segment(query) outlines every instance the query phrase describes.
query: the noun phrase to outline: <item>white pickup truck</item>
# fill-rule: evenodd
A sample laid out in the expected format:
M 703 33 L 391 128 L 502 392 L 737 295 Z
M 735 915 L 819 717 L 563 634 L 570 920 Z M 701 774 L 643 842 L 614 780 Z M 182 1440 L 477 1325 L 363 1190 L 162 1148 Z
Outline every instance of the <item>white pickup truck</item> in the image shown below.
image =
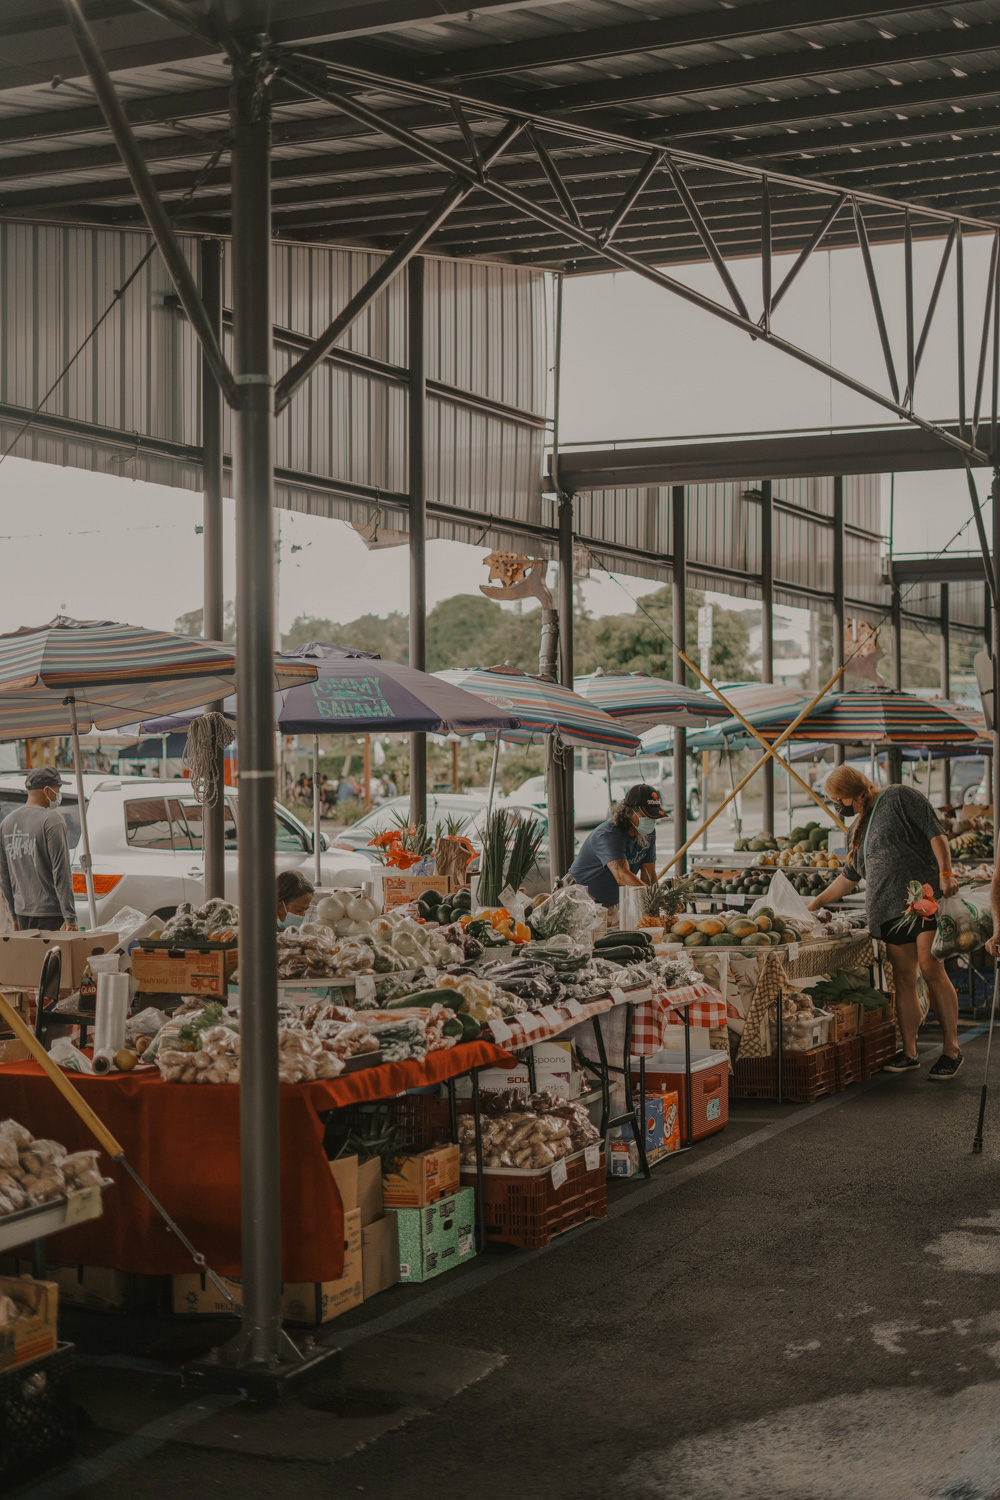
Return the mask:
M 202 849 L 202 811 L 186 781 L 92 774 L 84 776 L 99 925 L 110 921 L 123 906 L 150 914 L 170 914 L 180 901 L 204 901 L 204 861 Z M 313 832 L 276 803 L 276 871 L 300 867 L 311 880 L 314 872 Z M 345 887 L 371 877 L 371 861 L 363 856 L 330 850 L 326 836 L 322 835 L 321 869 L 324 887 Z M 226 789 L 226 897 L 234 901 L 238 898 L 239 799 L 234 789 Z M 75 779 L 64 774 L 61 812 L 66 821 L 75 863 L 79 856 L 80 823 Z M 26 801 L 23 772 L 0 774 L 0 820 Z M 84 875 L 77 866 L 74 872 L 74 890 L 80 925 L 89 925 Z

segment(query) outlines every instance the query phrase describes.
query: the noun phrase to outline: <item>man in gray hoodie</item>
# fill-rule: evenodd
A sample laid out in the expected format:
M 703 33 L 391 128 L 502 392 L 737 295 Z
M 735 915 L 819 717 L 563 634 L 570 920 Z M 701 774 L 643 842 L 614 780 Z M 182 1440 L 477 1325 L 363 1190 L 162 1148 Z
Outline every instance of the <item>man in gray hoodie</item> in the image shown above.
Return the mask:
M 77 923 L 67 830 L 64 818 L 56 810 L 62 798 L 62 778 L 52 767 L 39 767 L 28 772 L 25 783 L 28 794 L 26 805 L 6 817 L 0 825 L 0 887 L 17 929 L 76 930 Z

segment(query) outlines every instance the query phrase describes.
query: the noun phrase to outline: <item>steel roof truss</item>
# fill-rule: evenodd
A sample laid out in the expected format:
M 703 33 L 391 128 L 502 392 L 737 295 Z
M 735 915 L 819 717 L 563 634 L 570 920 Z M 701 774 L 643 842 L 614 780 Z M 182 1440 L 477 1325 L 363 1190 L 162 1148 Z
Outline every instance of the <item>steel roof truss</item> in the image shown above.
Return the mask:
M 771 302 L 770 312 L 772 313 L 807 261 L 831 228 L 847 200 L 847 193 L 841 193 L 815 230 L 775 292 Z
M 977 443 L 980 420 L 981 403 L 985 374 L 985 365 L 989 339 L 992 303 L 994 294 L 997 270 L 998 250 L 998 236 L 994 233 L 991 252 L 977 370 L 977 378 L 972 420 L 972 443 Z
M 888 333 L 880 296 L 866 228 L 860 205 L 855 198 L 852 203 L 858 241 L 861 251 L 884 359 L 891 388 L 895 399 L 899 400 L 899 390 Z
M 648 185 L 662 162 L 662 153 L 652 153 L 639 170 L 610 216 L 604 227 L 599 233 L 598 238 L 602 246 L 610 243 L 628 215 Z
M 730 272 L 724 258 L 719 250 L 704 218 L 694 199 L 682 173 L 668 154 L 666 161 L 667 168 L 679 197 L 737 310 L 745 320 L 750 321 L 750 314 Z

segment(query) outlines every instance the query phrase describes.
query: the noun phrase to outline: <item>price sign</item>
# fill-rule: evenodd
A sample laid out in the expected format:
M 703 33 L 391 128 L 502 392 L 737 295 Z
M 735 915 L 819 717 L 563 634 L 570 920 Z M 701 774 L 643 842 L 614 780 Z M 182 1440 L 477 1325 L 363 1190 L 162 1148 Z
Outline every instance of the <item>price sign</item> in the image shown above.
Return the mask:
M 799 945 L 796 941 L 788 944 L 788 960 L 791 961 L 797 960 L 799 956 Z
M 101 1203 L 100 1188 L 95 1185 L 68 1194 L 65 1222 L 66 1227 L 100 1216 L 101 1211 Z
M 600 1164 L 600 1147 L 599 1143 L 594 1143 L 585 1147 L 585 1165 L 588 1170 L 595 1170 Z
M 550 1176 L 553 1188 L 558 1189 L 567 1181 L 568 1171 L 564 1158 L 553 1163 L 550 1173 Z
M 724 903 L 728 906 L 741 907 L 744 905 L 744 895 L 740 894 L 727 894 L 724 899 Z
M 545 1021 L 549 1025 L 555 1027 L 561 1027 L 564 1022 L 564 1017 L 555 1006 L 546 1006 L 538 1013 Z
M 365 999 L 374 997 L 376 993 L 375 981 L 372 975 L 361 974 L 357 976 L 355 983 L 355 993 L 357 999 Z
M 489 1027 L 495 1041 L 498 1045 L 502 1045 L 511 1038 L 513 1034 L 510 1026 L 503 1020 L 496 1019 L 489 1022 Z
M 583 1007 L 580 1001 L 572 999 L 564 1003 L 563 1008 L 571 1017 L 575 1017 L 582 1013 Z
M 618 987 L 612 986 L 609 992 L 615 1005 L 621 1005 L 627 1003 L 627 998 L 624 992 Z

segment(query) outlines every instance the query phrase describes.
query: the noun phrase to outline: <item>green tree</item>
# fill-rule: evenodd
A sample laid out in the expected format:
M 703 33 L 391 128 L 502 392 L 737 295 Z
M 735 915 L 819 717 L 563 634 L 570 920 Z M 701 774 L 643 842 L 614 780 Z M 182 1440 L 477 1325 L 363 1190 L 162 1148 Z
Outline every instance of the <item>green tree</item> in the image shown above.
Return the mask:
M 379 653 L 385 659 L 405 664 L 408 659 L 408 619 L 398 611 L 384 616 L 367 614 L 343 625 L 337 624 L 327 619 L 305 615 L 297 617 L 288 631 L 282 635 L 282 649 L 288 652 L 311 642 L 331 643 Z
M 203 622 L 204 612 L 201 607 L 181 615 L 175 620 L 174 629 L 177 633 L 189 636 L 201 636 L 203 631 Z M 227 599 L 224 606 L 224 620 L 223 641 L 227 643 L 235 643 L 236 635 L 235 602 Z
M 581 674 L 603 666 L 605 671 L 637 671 L 668 678 L 673 676 L 673 650 L 672 585 L 667 585 L 641 598 L 634 614 L 603 617 L 586 623 L 576 643 L 576 668 Z M 710 654 L 710 675 L 719 680 L 759 680 L 760 674 L 750 655 L 750 613 L 725 608 L 713 603 L 713 642 Z M 688 590 L 686 600 L 686 633 L 691 646 L 688 653 L 695 660 L 698 610 L 705 602 L 702 591 Z M 693 673 L 687 672 L 689 686 L 701 685 Z

